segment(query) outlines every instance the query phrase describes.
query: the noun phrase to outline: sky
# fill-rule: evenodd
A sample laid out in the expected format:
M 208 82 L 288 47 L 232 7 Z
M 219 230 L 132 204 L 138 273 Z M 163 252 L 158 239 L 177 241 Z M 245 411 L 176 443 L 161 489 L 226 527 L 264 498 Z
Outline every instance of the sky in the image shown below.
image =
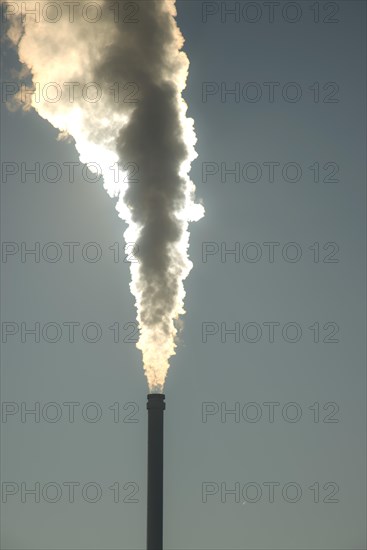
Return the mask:
M 186 298 L 182 332 L 176 355 L 171 360 L 165 386 L 164 548 L 174 550 L 365 549 L 365 266 L 366 76 L 365 72 L 366 4 L 358 0 L 331 2 L 280 2 L 272 11 L 266 2 L 210 2 L 179 0 L 177 22 L 185 38 L 184 50 L 191 61 L 185 97 L 198 139 L 190 176 L 206 211 L 204 219 L 190 225 L 190 258 L 194 266 L 185 282 Z M 8 111 L 2 95 L 1 177 L 2 305 L 1 435 L 2 459 L 1 545 L 5 550 L 140 549 L 145 548 L 146 492 L 147 387 L 140 351 L 136 349 L 136 311 L 130 289 L 129 257 L 125 257 L 123 235 L 126 228 L 101 182 L 81 164 L 73 142 L 57 140 L 58 131 L 33 111 Z M 2 83 L 13 82 L 20 65 L 15 52 L 6 46 L 2 52 Z M 40 178 L 27 172 L 39 162 Z M 74 178 L 69 171 L 70 163 L 75 163 Z

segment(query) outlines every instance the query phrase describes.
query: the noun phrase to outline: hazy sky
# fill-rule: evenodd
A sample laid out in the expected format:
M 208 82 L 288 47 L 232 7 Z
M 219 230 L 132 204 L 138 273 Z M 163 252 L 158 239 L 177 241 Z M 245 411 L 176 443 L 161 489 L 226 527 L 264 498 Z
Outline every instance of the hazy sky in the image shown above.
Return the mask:
M 191 225 L 190 256 L 195 265 L 184 285 L 187 292 L 183 334 L 166 379 L 164 545 L 169 550 L 365 549 L 365 212 L 366 88 L 365 67 L 366 5 L 364 1 L 312 2 L 274 2 L 274 13 L 267 2 L 205 2 L 185 0 L 177 2 L 178 19 L 191 65 L 185 97 L 196 126 L 198 156 L 190 173 L 207 213 L 204 219 Z M 122 236 L 126 226 L 118 217 L 114 201 L 81 165 L 75 165 L 75 178 L 70 178 L 70 163 L 79 163 L 74 144 L 57 140 L 58 131 L 33 112 L 8 112 L 2 99 L 2 270 L 2 546 L 7 550 L 38 549 L 144 549 L 145 543 L 146 501 L 146 384 L 139 351 L 135 348 L 135 312 Z M 20 69 L 15 53 L 3 48 L 2 82 L 12 82 L 11 68 Z M 40 178 L 25 172 L 39 162 Z

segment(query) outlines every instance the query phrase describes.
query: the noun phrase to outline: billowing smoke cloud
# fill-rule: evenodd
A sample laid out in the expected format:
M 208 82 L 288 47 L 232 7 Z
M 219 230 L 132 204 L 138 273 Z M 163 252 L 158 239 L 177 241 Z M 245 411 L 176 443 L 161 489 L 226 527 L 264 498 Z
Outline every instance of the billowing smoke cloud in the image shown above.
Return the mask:
M 105 187 L 111 197 L 118 197 L 116 209 L 129 226 L 124 235 L 126 242 L 135 243 L 136 263 L 131 263 L 131 292 L 135 295 L 140 334 L 137 346 L 142 352 L 144 367 L 151 391 L 160 391 L 163 387 L 171 356 L 175 354 L 179 317 L 183 313 L 184 291 L 183 283 L 192 266 L 188 256 L 188 223 L 202 218 L 204 208 L 194 202 L 195 187 L 188 176 L 192 160 L 197 156 L 194 148 L 196 141 L 192 120 L 186 117 L 187 106 L 181 96 L 187 80 L 189 61 L 182 49 L 184 41 L 176 23 L 175 0 L 124 1 L 100 0 L 83 13 L 80 8 L 66 11 L 65 2 L 58 0 L 47 12 L 35 17 L 28 14 L 21 22 L 21 2 L 9 2 L 10 26 L 8 37 L 17 45 L 20 59 L 31 70 L 34 92 L 17 96 L 27 108 L 33 108 L 59 130 L 61 136 L 69 135 L 73 137 L 82 162 L 89 163 L 93 161 L 101 167 Z M 127 174 L 128 166 L 136 172 L 130 180 Z M 32 2 L 27 1 L 28 11 Z

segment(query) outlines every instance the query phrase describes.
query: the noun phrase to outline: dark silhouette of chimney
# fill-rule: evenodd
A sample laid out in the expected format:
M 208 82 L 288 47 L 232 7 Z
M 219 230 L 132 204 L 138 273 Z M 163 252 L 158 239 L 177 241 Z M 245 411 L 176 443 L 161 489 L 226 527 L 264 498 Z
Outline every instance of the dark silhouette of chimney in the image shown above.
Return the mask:
M 148 394 L 147 398 L 148 422 L 148 445 L 147 498 L 147 550 L 163 550 L 163 412 L 165 409 L 165 394 Z

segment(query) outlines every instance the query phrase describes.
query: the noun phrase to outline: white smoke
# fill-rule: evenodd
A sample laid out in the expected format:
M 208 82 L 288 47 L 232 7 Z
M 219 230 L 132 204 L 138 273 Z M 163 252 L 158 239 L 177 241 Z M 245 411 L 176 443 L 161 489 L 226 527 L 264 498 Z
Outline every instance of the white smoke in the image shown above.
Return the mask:
M 196 140 L 192 119 L 186 117 L 187 106 L 182 97 L 188 73 L 189 61 L 182 49 L 184 41 L 176 22 L 175 0 L 119 1 L 116 14 L 116 2 L 111 0 L 77 3 L 80 8 L 71 10 L 62 0 L 51 2 L 48 10 L 37 13 L 37 2 L 27 1 L 27 11 L 31 13 L 33 4 L 37 15 L 21 17 L 25 2 L 18 1 L 9 3 L 9 22 L 8 37 L 17 47 L 20 60 L 31 72 L 34 92 L 20 93 L 14 98 L 23 103 L 25 109 L 34 108 L 40 116 L 60 130 L 60 138 L 69 135 L 74 138 L 81 162 L 88 163 L 92 160 L 101 167 L 105 188 L 111 197 L 118 197 L 117 208 L 120 217 L 129 224 L 124 236 L 126 242 L 135 242 L 138 263 L 131 263 L 131 292 L 135 295 L 140 334 L 137 346 L 142 352 L 144 367 L 150 391 L 162 391 L 171 356 L 175 353 L 179 316 L 184 313 L 184 281 L 192 267 L 188 254 L 189 235 L 188 223 L 202 218 L 205 209 L 194 201 L 195 187 L 188 175 L 192 161 L 197 155 L 194 148 Z M 134 166 L 139 171 L 132 180 L 128 181 L 127 166 Z M 86 4 L 95 5 L 83 12 Z M 116 176 L 116 162 L 119 168 Z

